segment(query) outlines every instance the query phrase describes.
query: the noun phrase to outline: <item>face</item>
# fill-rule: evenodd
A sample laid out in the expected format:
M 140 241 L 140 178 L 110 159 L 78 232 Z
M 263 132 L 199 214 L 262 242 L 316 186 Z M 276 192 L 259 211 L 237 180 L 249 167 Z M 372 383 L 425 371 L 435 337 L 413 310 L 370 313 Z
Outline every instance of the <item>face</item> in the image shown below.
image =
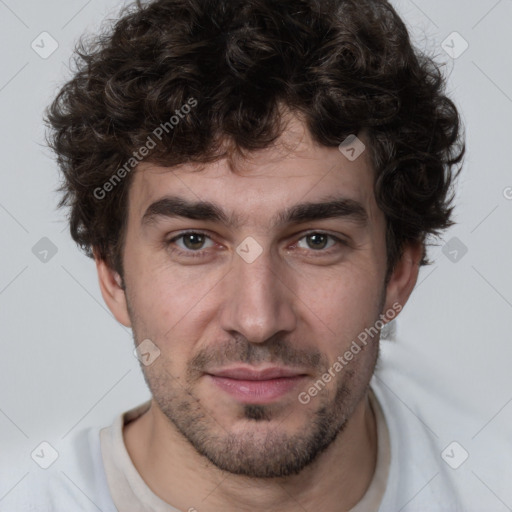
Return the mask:
M 199 452 L 224 471 L 256 477 L 276 477 L 299 473 L 336 439 L 365 395 L 379 353 L 377 335 L 340 367 L 336 365 L 365 329 L 374 325 L 384 311 L 386 293 L 384 282 L 386 269 L 385 218 L 373 199 L 373 173 L 367 151 L 351 162 L 337 149 L 315 145 L 301 123 L 294 118 L 276 146 L 232 161 L 223 160 L 200 167 L 189 164 L 169 169 L 144 163 L 137 171 L 130 188 L 128 222 L 123 256 L 128 314 L 137 345 L 148 338 L 161 352 L 151 365 L 141 367 L 158 409 Z

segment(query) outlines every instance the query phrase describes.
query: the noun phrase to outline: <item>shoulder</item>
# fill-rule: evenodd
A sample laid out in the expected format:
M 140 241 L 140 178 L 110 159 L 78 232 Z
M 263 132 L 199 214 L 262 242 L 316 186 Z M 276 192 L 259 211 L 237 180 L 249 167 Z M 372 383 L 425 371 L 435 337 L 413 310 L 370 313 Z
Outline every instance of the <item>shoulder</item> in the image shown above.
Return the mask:
M 49 512 L 90 511 L 117 512 L 110 496 L 101 456 L 99 428 L 93 427 L 78 432 L 55 448 L 42 445 L 38 454 L 43 461 L 45 456 L 55 460 L 46 469 L 30 458 L 26 464 L 18 461 L 15 465 L 7 467 L 4 463 L 0 468 L 0 482 L 13 482 L 4 492 L 0 503 L 0 512 Z
M 475 412 L 455 396 L 447 378 L 438 368 L 430 367 L 414 355 L 414 348 L 384 341 L 380 360 L 371 382 L 371 387 L 381 407 L 388 427 L 391 447 L 391 462 L 385 496 L 379 512 L 400 510 L 404 512 L 413 511 L 479 512 L 490 506 L 489 491 L 474 478 L 475 460 L 471 457 L 476 445 L 464 427 L 475 422 Z

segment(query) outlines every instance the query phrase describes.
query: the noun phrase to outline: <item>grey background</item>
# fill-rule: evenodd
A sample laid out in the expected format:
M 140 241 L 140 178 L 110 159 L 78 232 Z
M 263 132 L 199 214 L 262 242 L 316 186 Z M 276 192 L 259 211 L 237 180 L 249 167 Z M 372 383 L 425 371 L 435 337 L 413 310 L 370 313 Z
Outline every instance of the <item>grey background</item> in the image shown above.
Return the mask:
M 0 74 L 1 148 L 0 227 L 2 238 L 0 257 L 0 318 L 2 330 L 0 369 L 0 454 L 16 459 L 23 468 L 11 475 L 12 481 L 0 481 L 0 500 L 29 472 L 40 471 L 29 455 L 44 440 L 58 449 L 70 433 L 89 426 L 109 424 L 116 414 L 150 398 L 133 351 L 131 331 L 116 323 L 100 296 L 94 263 L 80 253 L 68 234 L 63 211 L 56 211 L 58 173 L 49 151 L 44 146 L 41 114 L 69 73 L 68 62 L 74 42 L 84 30 L 94 30 L 105 16 L 114 17 L 123 2 L 99 0 L 82 1 L 54 0 L 44 2 L 0 0 L 1 61 Z M 445 387 L 453 403 L 453 411 L 436 419 L 436 430 L 448 439 L 461 439 L 468 452 L 484 452 L 488 439 L 507 435 L 512 419 L 512 339 L 512 274 L 509 269 L 512 250 L 512 174 L 510 164 L 512 98 L 511 43 L 512 2 L 508 0 L 450 0 L 401 0 L 392 2 L 410 27 L 416 46 L 436 52 L 449 77 L 448 92 L 460 109 L 466 128 L 468 151 L 456 198 L 455 226 L 444 235 L 444 242 L 429 250 L 435 265 L 422 269 L 417 286 L 398 321 L 396 347 L 404 346 L 401 358 L 407 371 L 420 373 L 424 363 L 436 367 L 437 386 Z M 512 491 L 492 489 L 493 452 L 487 462 L 469 457 L 476 484 L 487 486 L 495 510 L 512 510 Z M 43 60 L 30 46 L 46 30 L 59 44 L 57 51 Z M 47 237 L 58 251 L 43 263 L 34 253 L 45 248 L 42 238 Z M 470 45 L 463 54 L 454 59 L 442 48 L 448 44 L 458 51 L 462 48 L 454 30 Z M 459 409 L 473 409 L 472 421 L 462 422 L 457 418 Z M 435 401 L 424 404 L 425 413 L 435 417 Z M 457 248 L 459 261 L 451 261 L 450 253 Z M 460 242 L 468 251 L 462 257 Z

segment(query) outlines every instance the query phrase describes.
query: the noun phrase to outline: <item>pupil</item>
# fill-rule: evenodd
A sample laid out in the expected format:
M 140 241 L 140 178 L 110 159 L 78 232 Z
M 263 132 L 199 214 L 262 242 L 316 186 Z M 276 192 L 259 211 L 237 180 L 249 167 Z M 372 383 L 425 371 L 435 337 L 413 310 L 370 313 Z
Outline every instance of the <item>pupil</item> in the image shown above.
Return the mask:
M 198 249 L 202 246 L 203 242 L 203 235 L 197 234 L 190 234 L 185 236 L 185 245 L 190 249 Z M 191 243 L 187 243 L 187 241 L 191 241 Z
M 312 240 L 313 240 L 313 246 L 316 246 L 316 248 L 323 248 L 325 245 L 326 239 L 326 235 L 320 234 L 312 234 L 314 235 L 309 235 L 309 239 Z M 316 240 L 318 241 L 320 238 L 321 240 L 320 244 L 315 243 L 315 239 Z

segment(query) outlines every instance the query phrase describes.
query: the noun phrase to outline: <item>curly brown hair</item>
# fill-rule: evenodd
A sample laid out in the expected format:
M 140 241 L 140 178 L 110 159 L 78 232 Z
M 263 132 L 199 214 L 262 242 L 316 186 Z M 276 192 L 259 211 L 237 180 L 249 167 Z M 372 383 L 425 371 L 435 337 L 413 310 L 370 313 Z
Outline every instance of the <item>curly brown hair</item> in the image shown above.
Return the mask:
M 282 106 L 301 117 L 316 142 L 326 146 L 337 146 L 348 136 L 366 130 L 375 177 L 374 190 L 377 203 L 386 216 L 388 275 L 400 258 L 405 242 L 418 241 L 424 244 L 421 265 L 431 264 L 426 255 L 426 238 L 452 225 L 453 182 L 461 170 L 465 147 L 461 121 L 455 104 L 445 95 L 445 79 L 435 58 L 413 47 L 406 27 L 392 6 L 385 0 L 161 0 L 142 3 L 138 0 L 121 11 L 120 18 L 105 25 L 98 35 L 81 38 L 74 51 L 75 72 L 46 111 L 47 142 L 55 153 L 64 178 L 58 192 L 64 192 L 58 207 L 68 206 L 71 236 L 90 257 L 94 251 L 122 276 L 122 252 L 127 212 L 128 191 L 133 173 L 126 171 L 126 162 L 155 135 L 155 128 L 161 125 L 161 140 L 144 160 L 167 166 L 188 162 L 211 162 L 225 156 L 226 141 L 242 153 L 268 147 L 283 133 Z M 175 125 L 168 120 L 192 100 L 196 103 Z M 105 199 L 96 192 L 110 180 L 109 198 Z M 112 179 L 124 164 L 123 179 L 112 183 Z

